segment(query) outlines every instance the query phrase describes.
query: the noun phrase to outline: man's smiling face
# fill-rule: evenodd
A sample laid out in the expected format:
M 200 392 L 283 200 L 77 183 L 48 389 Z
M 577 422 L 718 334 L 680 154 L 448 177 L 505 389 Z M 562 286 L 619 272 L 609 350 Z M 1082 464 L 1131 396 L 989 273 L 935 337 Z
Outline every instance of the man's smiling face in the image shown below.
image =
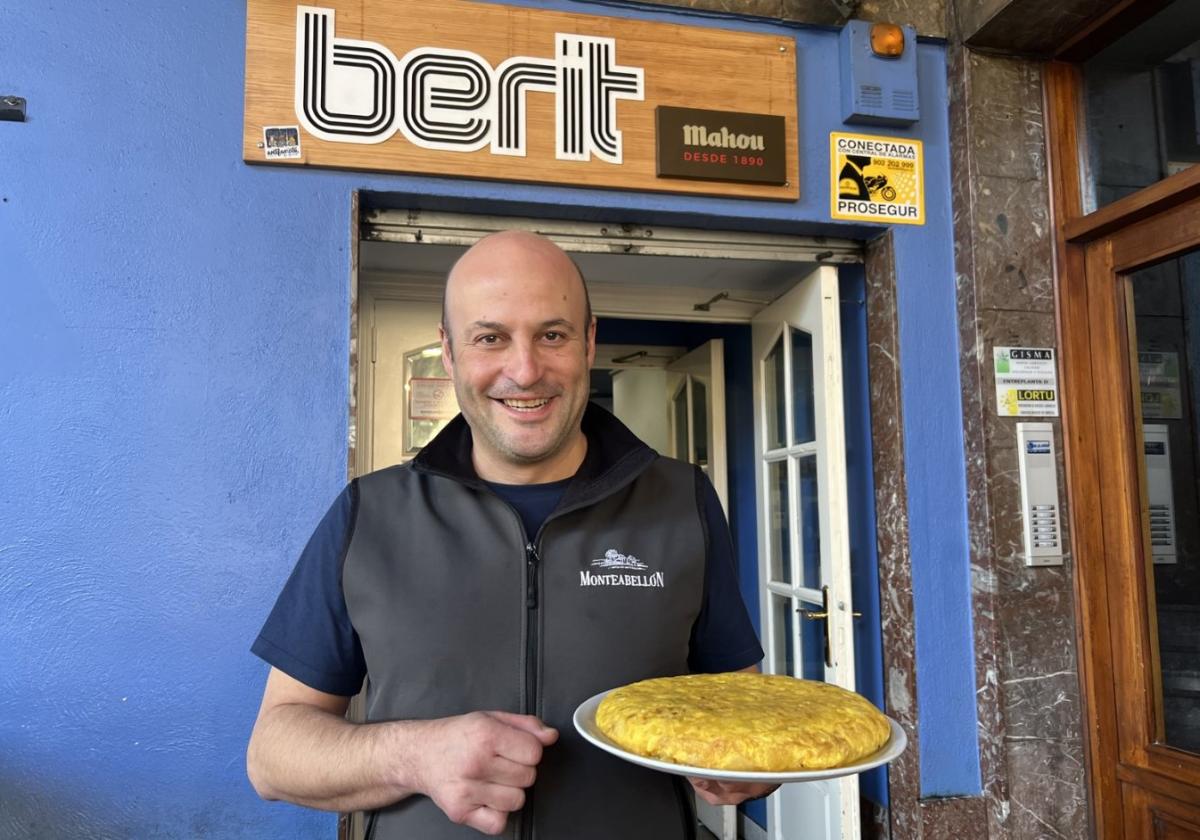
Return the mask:
M 519 474 L 535 482 L 571 476 L 587 446 L 579 426 L 589 393 L 589 372 L 594 355 L 594 321 L 590 322 L 582 279 L 568 257 L 548 240 L 530 233 L 511 231 L 489 236 L 472 247 L 453 268 L 448 279 L 442 328 L 443 362 L 453 380 L 459 407 L 472 430 L 474 461 L 483 478 L 510 481 Z

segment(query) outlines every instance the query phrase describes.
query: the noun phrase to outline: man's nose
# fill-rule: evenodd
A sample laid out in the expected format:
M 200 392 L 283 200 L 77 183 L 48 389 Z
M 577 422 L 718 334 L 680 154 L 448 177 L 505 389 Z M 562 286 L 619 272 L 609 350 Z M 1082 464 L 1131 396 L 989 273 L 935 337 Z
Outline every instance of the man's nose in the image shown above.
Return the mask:
M 515 342 L 512 346 L 506 367 L 506 373 L 509 379 L 519 387 L 524 388 L 530 387 L 541 381 L 543 370 L 543 365 L 537 348 L 533 343 Z

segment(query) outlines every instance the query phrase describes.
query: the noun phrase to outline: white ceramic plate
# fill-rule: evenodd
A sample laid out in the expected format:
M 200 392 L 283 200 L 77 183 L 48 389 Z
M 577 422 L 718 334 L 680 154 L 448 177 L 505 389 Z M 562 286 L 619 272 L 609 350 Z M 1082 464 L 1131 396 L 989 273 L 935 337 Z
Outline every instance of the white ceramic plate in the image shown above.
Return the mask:
M 777 783 L 816 781 L 860 773 L 891 761 L 900 755 L 907 745 L 907 738 L 899 724 L 889 718 L 891 733 L 889 739 L 880 750 L 851 765 L 818 770 L 783 772 L 767 772 L 720 770 L 681 765 L 646 757 L 626 751 L 608 738 L 596 724 L 596 709 L 608 692 L 604 691 L 586 700 L 577 707 L 573 719 L 575 728 L 585 739 L 597 747 L 619 758 L 641 766 L 673 774 L 718 780 Z

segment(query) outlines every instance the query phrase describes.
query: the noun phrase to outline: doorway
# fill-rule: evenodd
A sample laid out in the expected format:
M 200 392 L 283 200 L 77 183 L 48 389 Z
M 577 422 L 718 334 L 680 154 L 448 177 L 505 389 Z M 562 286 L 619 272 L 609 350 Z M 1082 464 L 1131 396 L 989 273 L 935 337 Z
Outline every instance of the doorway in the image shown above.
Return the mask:
M 1197 372 L 1200 368 L 1200 166 L 1163 181 L 1150 203 L 1142 195 L 1119 201 L 1067 228 L 1068 255 L 1081 270 L 1064 275 L 1064 370 L 1067 379 L 1070 469 L 1078 579 L 1097 834 L 1105 838 L 1200 838 L 1200 579 L 1200 507 L 1197 502 Z
M 839 373 L 813 369 L 813 349 L 820 359 L 839 351 L 837 269 L 827 263 L 852 265 L 862 259 L 855 243 L 765 235 L 559 223 L 546 221 L 373 211 L 364 222 L 359 265 L 359 354 L 356 465 L 363 472 L 408 459 L 457 410 L 447 397 L 435 335 L 445 272 L 470 243 L 493 230 L 522 226 L 546 234 L 571 253 L 587 279 L 599 325 L 593 399 L 607 402 L 661 452 L 700 464 L 713 482 L 729 516 L 739 560 L 739 587 L 769 653 L 763 669 L 855 686 L 855 635 L 880 631 L 851 623 L 850 561 L 845 520 L 845 443 L 835 434 L 790 441 L 779 458 L 760 433 L 772 417 L 789 417 L 778 431 L 805 437 L 790 415 L 816 405 L 815 387 L 841 411 L 845 401 Z M 823 790 L 815 800 L 785 788 L 768 802 L 741 809 L 701 809 L 702 823 L 721 840 L 805 837 L 859 838 L 859 780 L 851 779 Z M 779 565 L 780 533 L 808 535 L 787 552 L 788 568 L 816 569 L 812 588 L 796 577 L 789 610 L 767 609 L 780 594 L 764 595 L 768 582 L 777 589 L 788 584 L 762 565 L 768 555 Z M 822 626 L 803 620 L 813 593 L 833 585 L 833 601 L 846 615 Z M 786 336 L 786 349 L 754 355 L 751 325 L 758 319 L 765 335 Z M 793 500 L 780 507 L 778 464 L 794 461 Z M 873 532 L 857 560 L 873 567 L 856 578 L 876 581 Z M 791 293 L 802 287 L 814 290 L 802 301 Z M 633 418 L 618 402 L 639 406 Z M 825 654 L 829 635 L 838 656 Z M 820 483 L 811 472 L 820 460 Z M 873 787 L 882 791 L 881 770 Z

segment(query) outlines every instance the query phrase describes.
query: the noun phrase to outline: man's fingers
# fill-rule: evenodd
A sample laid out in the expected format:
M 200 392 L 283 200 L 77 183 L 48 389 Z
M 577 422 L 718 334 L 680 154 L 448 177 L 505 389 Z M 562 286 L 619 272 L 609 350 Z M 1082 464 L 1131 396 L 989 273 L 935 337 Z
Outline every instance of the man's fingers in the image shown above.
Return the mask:
M 493 835 L 503 832 L 506 826 L 508 815 L 520 809 L 526 802 L 525 792 L 521 788 L 489 783 L 477 783 L 461 793 L 464 798 L 455 803 L 449 803 L 445 806 L 439 805 L 453 822 L 471 827 L 486 834 Z
M 737 805 L 749 799 L 765 796 L 777 789 L 777 785 L 742 782 L 732 782 L 702 779 L 694 777 L 688 777 L 689 781 L 704 800 L 713 805 Z
M 468 813 L 461 823 L 487 835 L 495 836 L 503 833 L 506 827 L 508 814 L 485 806 L 479 806 Z
M 527 730 L 509 726 L 501 721 L 499 726 L 491 733 L 488 745 L 494 754 L 508 760 L 532 767 L 537 765 L 541 760 L 544 747 L 542 741 Z
M 485 783 L 478 786 L 475 797 L 478 801 L 479 806 L 505 813 L 512 813 L 522 808 L 526 800 L 525 791 L 521 788 L 498 784 Z
M 519 730 L 523 731 L 535 736 L 543 745 L 547 746 L 555 742 L 559 736 L 557 730 L 548 726 L 535 716 L 518 714 L 500 711 L 496 711 L 488 713 L 499 721 Z
M 516 762 L 500 756 L 495 756 L 489 764 L 487 775 L 490 782 L 520 788 L 527 788 L 533 785 L 536 778 L 536 769 L 532 766 Z

